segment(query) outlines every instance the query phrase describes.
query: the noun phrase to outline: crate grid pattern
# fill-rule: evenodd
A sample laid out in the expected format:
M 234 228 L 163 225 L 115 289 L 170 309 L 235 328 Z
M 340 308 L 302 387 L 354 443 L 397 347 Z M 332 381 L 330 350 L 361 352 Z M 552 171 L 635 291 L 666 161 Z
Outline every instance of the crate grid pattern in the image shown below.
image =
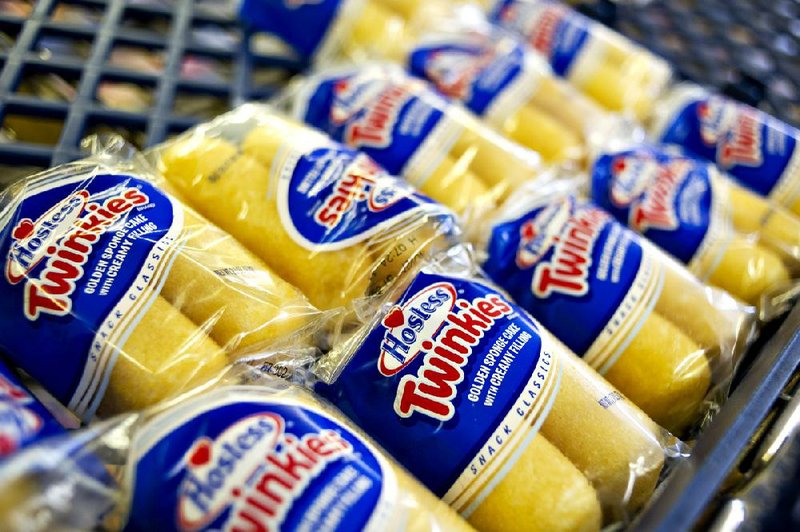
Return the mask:
M 278 89 L 279 85 L 258 85 L 253 80 L 253 69 L 260 67 L 296 71 L 299 65 L 288 57 L 277 55 L 258 55 L 250 52 L 251 35 L 243 34 L 235 19 L 196 11 L 193 0 L 173 0 L 171 7 L 145 6 L 120 0 L 39 0 L 30 16 L 25 19 L 0 15 L 0 30 L 16 40 L 7 52 L 0 53 L 0 122 L 9 114 L 27 117 L 57 118 L 64 121 L 60 136 L 55 146 L 12 141 L 0 144 L 0 164 L 48 166 L 80 158 L 80 141 L 95 125 L 118 126 L 144 132 L 144 146 L 151 146 L 202 121 L 203 117 L 176 115 L 173 110 L 176 94 L 181 93 L 216 96 L 225 100 L 230 108 L 244 101 L 268 97 Z M 145 112 L 130 112 L 106 107 L 94 97 L 100 83 L 104 80 L 129 83 L 152 89 L 154 95 L 151 107 Z M 77 81 L 76 94 L 72 102 L 51 101 L 16 92 L 24 76 L 31 73 L 54 73 Z M 108 64 L 107 58 L 116 45 L 132 46 L 163 52 L 163 70 L 159 75 L 131 70 Z M 232 79 L 228 83 L 185 79 L 180 76 L 182 60 L 189 54 L 231 63 Z M 92 42 L 88 58 L 65 57 L 54 54 L 46 57 L 35 49 L 42 36 L 55 36 Z M 191 39 L 191 29 L 208 25 L 217 26 L 238 34 L 238 45 L 230 49 L 199 44 Z M 84 6 L 100 13 L 97 26 L 51 21 L 51 14 L 59 3 Z M 142 29 L 127 27 L 123 23 L 130 17 L 144 18 L 157 17 L 168 21 L 169 31 L 164 35 Z
M 683 77 L 718 88 L 730 95 L 762 109 L 796 126 L 800 126 L 800 2 L 789 0 L 655 0 L 642 5 L 618 4 L 613 24 L 617 29 L 670 61 Z

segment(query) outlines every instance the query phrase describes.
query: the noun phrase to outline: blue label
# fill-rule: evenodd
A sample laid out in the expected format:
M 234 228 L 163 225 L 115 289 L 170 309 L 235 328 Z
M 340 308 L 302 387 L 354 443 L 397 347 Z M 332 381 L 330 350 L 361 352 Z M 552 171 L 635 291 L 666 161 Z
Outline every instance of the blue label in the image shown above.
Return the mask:
M 251 29 L 275 35 L 292 47 L 304 60 L 310 60 L 320 48 L 339 14 L 343 0 L 242 0 L 239 12 L 239 19 Z
M 508 37 L 493 38 L 489 36 L 467 34 L 463 36 L 434 40 L 417 46 L 409 56 L 409 69 L 412 74 L 429 81 L 442 93 L 463 102 L 472 111 L 480 116 L 485 116 L 492 105 L 524 72 L 525 64 L 525 50 L 516 40 Z
M 101 398 L 118 351 L 154 296 L 153 284 L 164 272 L 165 256 L 169 254 L 182 224 L 182 211 L 177 215 L 170 199 L 145 181 L 127 175 L 81 175 L 48 177 L 29 182 L 21 199 L 0 215 L 0 258 L 4 263 L 4 275 L 0 283 L 0 346 L 14 363 L 35 378 L 55 397 L 81 416 L 92 414 Z
M 406 75 L 399 69 L 369 66 L 358 70 L 320 75 L 309 80 L 307 89 L 298 101 L 299 115 L 304 121 L 328 133 L 334 139 L 369 155 L 390 173 L 407 177 L 412 158 L 435 141 L 435 132 L 448 121 L 444 120 L 447 102 L 421 81 Z
M 679 110 L 662 133 L 661 141 L 680 145 L 691 153 L 716 163 L 718 167 L 761 195 L 766 196 L 770 195 L 790 168 L 796 151 L 800 131 L 754 108 L 717 96 L 711 96 L 691 101 Z
M 642 307 L 649 299 L 643 296 L 655 288 L 652 267 L 634 233 L 614 221 L 611 215 L 594 205 L 570 195 L 541 204 L 515 219 L 498 224 L 493 228 L 484 269 L 499 284 L 509 292 L 515 300 L 576 353 L 584 356 L 589 364 L 599 369 L 614 361 L 618 353 L 608 350 L 610 340 L 624 324 L 649 311 Z
M 605 154 L 596 161 L 592 173 L 592 192 L 593 200 L 635 231 L 644 235 L 651 241 L 687 265 L 695 256 L 706 238 L 712 222 L 714 203 L 710 165 L 693 158 L 671 154 L 657 148 L 640 147 L 635 149 L 613 154 Z
M 334 383 L 317 385 L 317 391 L 332 401 L 374 438 L 430 489 L 458 511 L 468 514 L 470 510 L 460 503 L 466 500 L 476 506 L 485 494 L 480 491 L 491 481 L 484 471 L 513 454 L 513 443 L 532 435 L 546 415 L 547 406 L 538 399 L 551 400 L 556 363 L 551 346 L 545 343 L 535 322 L 492 287 L 472 280 L 423 272 L 418 275 L 395 304 L 367 336 Z
M 22 385 L 11 371 L 4 365 L 0 363 L 0 459 L 8 456 L 28 445 L 45 437 L 62 433 L 63 429 L 48 410 L 28 391 Z
M 447 212 L 433 201 L 416 193 L 412 187 L 398 178 L 389 175 L 369 157 L 352 149 L 333 144 L 318 148 L 289 159 L 281 171 L 279 190 L 284 201 L 280 204 L 281 216 L 287 223 L 286 228 L 298 243 L 312 249 L 339 249 L 350 246 L 384 230 L 401 219 L 421 210 Z
M 364 441 L 323 412 L 276 397 L 271 398 L 258 388 L 228 387 L 194 398 L 150 422 L 137 436 L 132 445 L 134 472 L 133 494 L 127 530 L 362 530 L 382 518 L 387 502 L 381 491 L 394 489 L 394 477 L 374 450 Z
M 561 3 L 544 0 L 534 2 L 522 0 L 501 0 L 495 7 L 491 15 L 492 20 L 501 26 L 524 37 L 532 47 L 548 58 L 551 67 L 559 76 L 566 76 L 573 63 L 589 40 L 592 21 Z

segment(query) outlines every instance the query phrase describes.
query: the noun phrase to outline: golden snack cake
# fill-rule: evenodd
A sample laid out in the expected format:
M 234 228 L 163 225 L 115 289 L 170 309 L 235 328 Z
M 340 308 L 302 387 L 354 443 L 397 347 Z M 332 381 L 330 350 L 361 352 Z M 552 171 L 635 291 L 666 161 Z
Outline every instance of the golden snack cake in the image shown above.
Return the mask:
M 783 287 L 797 271 L 800 248 L 800 221 L 791 213 L 733 182 L 711 163 L 664 145 L 645 145 L 622 151 L 604 153 L 593 164 L 591 183 L 593 200 L 611 213 L 621 222 L 643 235 L 689 267 L 694 274 L 750 304 L 759 304 L 761 297 Z
M 154 154 L 159 168 L 166 178 L 193 207 L 233 235 L 273 269 L 308 296 L 312 303 L 323 309 L 339 307 L 378 291 L 409 263 L 432 246 L 446 244 L 448 233 L 455 231 L 453 215 L 449 210 L 417 192 L 403 180 L 390 175 L 367 155 L 337 143 L 320 133 L 264 106 L 248 104 L 194 130 L 157 150 Z
M 705 412 L 709 395 L 730 375 L 733 356 L 750 321 L 748 312 L 723 292 L 708 294 L 706 287 L 681 266 L 617 221 L 611 214 L 571 191 L 572 183 L 564 182 L 515 195 L 486 229 L 483 266 L 487 274 L 548 329 L 658 423 L 678 435 L 695 424 Z
M 380 311 L 354 335 L 343 339 L 316 363 L 315 372 L 321 379 L 314 390 L 330 400 L 435 493 L 478 528 L 548 530 L 596 529 L 601 523 L 601 507 L 607 523 L 641 506 L 652 492 L 664 462 L 664 434 L 656 424 L 550 335 L 543 327 L 477 272 L 468 255 L 456 248 L 407 275 L 379 307 Z
M 85 421 L 98 411 L 106 414 L 148 406 L 189 385 L 200 383 L 218 372 L 228 361 L 223 345 L 233 355 L 240 348 L 254 349 L 305 327 L 318 313 L 299 292 L 233 239 L 189 209 L 157 185 L 158 178 L 145 166 L 125 163 L 113 164 L 106 157 L 67 164 L 23 181 L 4 192 L 0 223 L 0 251 L 4 273 L 0 283 L 3 300 L 0 319 L 0 344 L 10 361 L 35 378 L 55 397 Z

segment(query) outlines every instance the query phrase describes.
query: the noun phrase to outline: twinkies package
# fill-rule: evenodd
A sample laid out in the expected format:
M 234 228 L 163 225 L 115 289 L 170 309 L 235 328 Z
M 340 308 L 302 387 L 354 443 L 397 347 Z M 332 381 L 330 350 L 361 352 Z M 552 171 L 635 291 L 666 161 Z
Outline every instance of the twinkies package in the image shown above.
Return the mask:
M 295 117 L 325 132 L 333 138 L 372 157 L 389 171 L 404 178 L 429 196 L 452 208 L 466 220 L 479 219 L 515 187 L 546 174 L 539 155 L 507 139 L 482 123 L 462 106 L 438 92 L 428 83 L 410 75 L 399 65 L 379 61 L 356 66 L 342 65 L 320 70 L 291 84 L 283 96 L 282 105 L 288 106 Z
M 768 304 L 764 299 L 778 294 L 787 288 L 800 269 L 800 220 L 792 213 L 734 182 L 711 162 L 664 145 L 645 145 L 626 150 L 605 152 L 594 162 L 591 172 L 591 189 L 592 199 L 628 227 L 640 233 L 683 263 L 699 278 L 723 289 L 743 301 L 763 308 Z
M 320 380 L 313 389 L 336 405 L 432 491 L 481 530 L 596 530 L 635 511 L 648 499 L 656 485 L 668 454 L 681 452 L 681 445 L 546 331 L 544 327 L 480 273 L 467 249 L 458 246 L 409 271 L 377 307 L 363 311 L 363 326 L 334 344 L 332 349 L 316 361 L 313 370 Z
M 63 433 L 65 429 L 56 418 L 33 393 L 24 386 L 17 375 L 6 365 L 0 361 L 0 462 L 38 440 Z
M 664 97 L 649 122 L 650 133 L 654 141 L 679 145 L 692 154 L 715 163 L 718 167 L 749 189 L 800 215 L 800 131 L 762 111 L 711 92 L 698 86 L 685 83 L 677 86 Z
M 163 175 L 194 208 L 234 236 L 278 274 L 299 288 L 315 306 L 326 310 L 350 305 L 354 300 L 378 293 L 411 264 L 439 247 L 447 246 L 457 232 L 451 211 L 416 191 L 404 181 L 391 175 L 367 155 L 338 143 L 321 133 L 284 116 L 263 105 L 247 104 L 200 126 L 153 151 L 152 156 Z
M 723 292 L 706 287 L 678 263 L 614 219 L 613 215 L 573 192 L 574 183 L 564 181 L 517 192 L 485 229 L 481 264 L 490 278 L 510 293 L 516 302 L 658 423 L 679 436 L 703 423 L 705 414 L 725 396 L 736 356 L 740 353 L 751 332 L 753 311 Z
M 167 185 L 140 157 L 123 155 L 121 147 L 113 145 L 89 159 L 60 166 L 16 183 L 0 196 L 0 260 L 4 261 L 0 286 L 0 347 L 10 361 L 38 381 L 48 392 L 86 422 L 98 411 L 104 415 L 145 407 L 214 375 L 233 358 L 312 328 L 319 313 L 300 292 L 229 235 L 177 200 Z
M 547 62 L 518 37 L 489 23 L 480 12 L 461 7 L 428 14 L 424 9 L 416 25 L 424 28 L 417 32 L 418 37 L 410 47 L 404 59 L 410 73 L 428 81 L 444 94 L 463 103 L 467 108 L 510 139 L 539 153 L 547 163 L 582 167 L 593 145 L 601 142 L 608 143 L 610 136 L 628 134 L 625 123 L 604 110 L 564 80 L 557 77 Z
M 338 411 L 297 385 L 262 376 L 245 380 L 228 378 L 135 416 L 121 416 L 72 435 L 70 439 L 30 450 L 16 457 L 14 467 L 0 473 L 0 485 L 31 488 L 0 518 L 5 530 L 47 530 L 70 523 L 81 523 L 81 529 L 198 531 L 203 530 L 332 530 L 473 530 L 461 518 L 402 469 Z M 86 467 L 87 456 L 104 462 L 116 481 L 99 482 L 97 471 Z M 41 465 L 60 453 L 60 466 L 41 472 Z M 65 489 L 78 485 L 83 489 Z
M 650 115 L 657 100 L 667 88 L 672 78 L 672 72 L 667 62 L 618 33 L 592 20 L 557 0 L 480 0 L 488 9 L 490 19 L 500 26 L 521 36 L 536 50 L 546 58 L 556 74 L 563 77 L 601 105 L 611 111 L 627 113 L 641 120 Z

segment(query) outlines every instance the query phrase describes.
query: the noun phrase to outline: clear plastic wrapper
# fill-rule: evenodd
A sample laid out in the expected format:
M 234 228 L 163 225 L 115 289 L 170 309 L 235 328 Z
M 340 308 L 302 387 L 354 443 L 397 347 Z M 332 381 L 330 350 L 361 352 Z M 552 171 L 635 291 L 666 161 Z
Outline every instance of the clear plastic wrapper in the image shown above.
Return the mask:
M 649 121 L 650 134 L 655 141 L 679 145 L 689 152 L 713 162 L 722 170 L 753 191 L 800 215 L 800 131 L 764 112 L 689 83 L 678 84 L 663 97 Z
M 658 98 L 671 82 L 672 72 L 667 62 L 620 34 L 594 21 L 556 0 L 481 0 L 488 11 L 490 19 L 502 27 L 519 34 L 548 60 L 556 74 L 563 77 L 608 110 L 629 114 L 643 120 L 650 115 Z
M 50 411 L 23 385 L 19 379 L 4 363 L 0 362 L 0 460 L 4 460 L 21 449 L 43 438 L 63 433 L 63 427 Z
M 712 163 L 665 145 L 645 145 L 626 150 L 603 153 L 595 162 L 592 169 L 591 188 L 593 200 L 611 213 L 622 223 L 643 235 L 683 263 L 699 278 L 723 289 L 745 302 L 763 307 L 764 299 L 785 290 L 800 271 L 800 219 L 790 212 L 732 181 Z
M 388 174 L 368 156 L 331 140 L 326 136 L 262 105 L 248 104 L 195 129 L 156 150 L 153 154 L 160 170 L 192 206 L 237 238 L 281 275 L 303 291 L 314 304 L 323 310 L 348 305 L 355 299 L 378 293 L 411 263 L 432 250 L 448 245 L 456 232 L 453 215 L 449 210 L 418 193 L 404 181 Z
M 17 504 L 7 507 L 0 518 L 4 530 L 100 529 L 151 530 L 473 530 L 461 518 L 388 457 L 338 411 L 301 387 L 261 375 L 232 373 L 223 380 L 138 415 L 122 416 L 19 454 L 10 467 L 0 472 L 0 486 L 14 494 Z
M 428 487 L 481 530 L 598 530 L 602 523 L 617 522 L 648 500 L 664 467 L 666 456 L 681 453 L 682 446 L 557 340 L 479 272 L 467 248 L 457 246 L 406 273 L 386 296 L 361 309 L 362 324 L 356 331 L 334 341 L 333 348 L 315 362 L 314 372 L 320 379 L 313 389 L 335 404 Z
M 215 375 L 232 358 L 256 351 L 295 334 L 300 338 L 310 333 L 320 314 L 296 288 L 288 283 L 242 245 L 172 196 L 167 183 L 117 139 L 92 158 L 60 166 L 15 183 L 0 195 L 0 251 L 4 273 L 0 283 L 0 346 L 12 363 L 23 369 L 85 422 L 97 411 L 105 415 L 146 406 Z
M 461 106 L 443 96 L 427 83 L 408 74 L 398 65 L 387 63 L 370 63 L 360 66 L 343 66 L 322 70 L 292 84 L 283 95 L 282 104 L 291 108 L 296 117 L 324 131 L 332 137 L 371 156 L 389 171 L 402 177 L 425 193 L 461 214 L 467 226 L 493 208 L 497 201 L 522 184 L 540 177 L 547 172 L 538 154 L 515 143 L 498 134 Z
M 683 267 L 641 237 L 614 220 L 613 216 L 574 192 L 576 182 L 558 181 L 517 191 L 485 229 L 482 262 L 486 273 L 557 337 L 662 426 L 679 435 L 703 422 L 704 414 L 725 397 L 734 364 L 734 355 L 741 351 L 752 329 L 752 310 L 738 303 L 726 293 L 706 287 Z

